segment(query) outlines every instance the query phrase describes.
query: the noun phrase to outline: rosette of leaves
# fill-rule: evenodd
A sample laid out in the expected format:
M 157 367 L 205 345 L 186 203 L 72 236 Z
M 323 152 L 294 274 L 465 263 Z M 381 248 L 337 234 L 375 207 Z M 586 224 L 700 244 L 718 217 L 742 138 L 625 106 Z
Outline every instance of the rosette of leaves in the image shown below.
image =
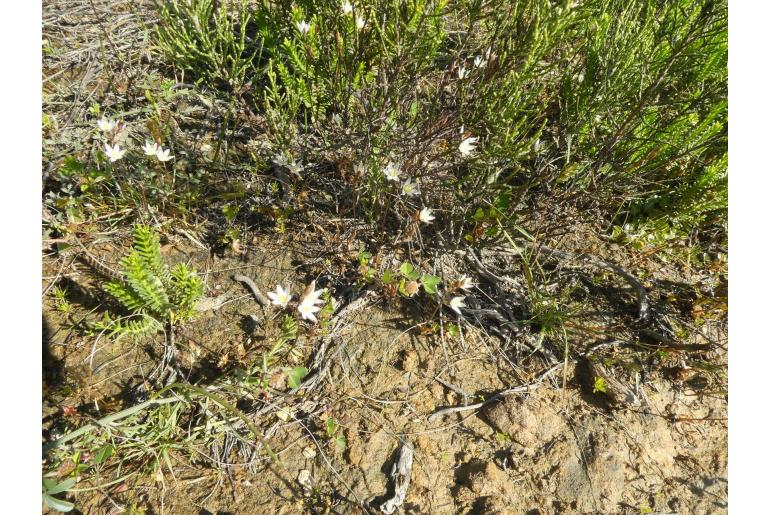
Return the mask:
M 122 277 L 104 285 L 104 289 L 116 299 L 132 316 L 116 318 L 107 313 L 104 318 L 98 325 L 100 330 L 105 330 L 114 335 L 140 334 L 185 322 L 195 315 L 195 305 L 203 293 L 203 283 L 195 271 L 183 263 L 170 267 L 161 257 L 158 236 L 148 227 L 141 224 L 135 227 L 131 254 L 121 259 Z

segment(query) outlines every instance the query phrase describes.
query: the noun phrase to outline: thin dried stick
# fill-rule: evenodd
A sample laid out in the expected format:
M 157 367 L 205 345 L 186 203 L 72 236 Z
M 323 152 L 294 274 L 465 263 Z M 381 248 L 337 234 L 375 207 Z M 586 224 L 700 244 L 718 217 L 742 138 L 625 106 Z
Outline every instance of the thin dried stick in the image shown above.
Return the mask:
M 241 274 L 235 274 L 231 276 L 231 279 L 235 281 L 240 282 L 246 286 L 252 294 L 257 302 L 264 308 L 268 307 L 270 303 L 268 299 L 261 292 L 253 280 L 246 276 Z

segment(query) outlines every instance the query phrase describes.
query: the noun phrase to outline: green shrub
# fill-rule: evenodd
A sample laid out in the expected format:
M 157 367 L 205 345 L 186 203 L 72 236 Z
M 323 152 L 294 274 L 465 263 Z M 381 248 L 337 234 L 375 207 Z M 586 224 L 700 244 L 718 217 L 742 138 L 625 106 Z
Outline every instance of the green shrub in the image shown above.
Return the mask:
M 243 86 L 246 78 L 251 72 L 253 64 L 259 54 L 259 50 L 247 36 L 247 31 L 252 20 L 251 12 L 244 3 L 234 4 L 235 9 L 228 9 L 227 2 L 218 2 L 214 0 L 168 0 L 155 2 L 162 22 L 156 26 L 156 41 L 159 48 L 168 59 L 180 68 L 191 73 L 199 81 L 204 81 L 211 85 L 224 84 L 237 91 Z
M 195 272 L 182 263 L 170 268 L 161 258 L 158 237 L 148 226 L 139 225 L 135 227 L 132 252 L 120 261 L 123 269 L 122 279 L 109 282 L 103 287 L 132 315 L 128 319 L 114 318 L 107 313 L 98 328 L 102 330 L 107 330 L 113 335 L 137 334 L 160 329 L 167 325 L 172 326 L 190 319 L 195 313 L 195 304 L 203 294 L 203 283 Z
M 626 2 L 583 2 L 577 15 L 581 21 L 574 35 L 584 42 L 577 49 L 575 63 L 563 77 L 560 95 L 560 123 L 570 148 L 563 163 L 563 179 L 577 181 L 586 189 L 599 192 L 601 200 L 609 209 L 631 208 L 630 213 L 643 222 L 647 215 L 657 218 L 662 214 L 674 225 L 690 226 L 699 216 L 693 209 L 702 213 L 726 202 L 727 84 L 727 14 L 725 1 L 683 0 L 676 2 L 632 1 Z M 693 204 L 694 195 L 710 197 L 709 206 Z
M 559 197 L 580 207 L 602 209 L 610 222 L 620 213 L 625 221 L 668 224 L 688 230 L 719 213 L 725 203 L 727 106 L 726 2 L 722 0 L 681 0 L 579 1 L 377 0 L 353 2 L 349 12 L 336 2 L 258 2 L 250 4 L 222 4 L 216 9 L 206 0 L 192 0 L 187 8 L 173 1 L 163 4 L 158 32 L 159 45 L 177 66 L 218 78 L 237 77 L 253 86 L 252 106 L 265 117 L 268 139 L 287 162 L 300 158 L 318 164 L 293 176 L 325 181 L 341 159 L 358 166 L 345 186 L 352 188 L 353 206 L 363 205 L 370 219 L 405 221 L 422 204 L 440 209 L 471 231 L 479 231 L 475 214 L 500 204 L 501 195 L 508 200 L 494 223 L 509 223 L 524 206 L 556 191 Z M 420 200 L 404 198 L 382 174 L 390 162 L 401 164 L 403 174 L 420 184 Z M 465 137 L 478 137 L 478 149 L 470 156 L 460 156 L 458 146 Z M 196 19 L 211 27 L 204 39 L 196 29 Z M 497 237 L 491 230 L 484 237 Z

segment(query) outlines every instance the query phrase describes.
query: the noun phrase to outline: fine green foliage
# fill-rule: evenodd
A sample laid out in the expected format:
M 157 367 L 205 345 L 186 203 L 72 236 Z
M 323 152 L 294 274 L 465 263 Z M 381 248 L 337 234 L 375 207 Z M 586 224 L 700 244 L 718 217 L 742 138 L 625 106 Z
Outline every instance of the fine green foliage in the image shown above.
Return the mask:
M 99 327 L 108 330 L 113 334 L 140 334 L 148 331 L 160 329 L 165 324 L 173 325 L 190 319 L 195 314 L 195 304 L 203 293 L 203 283 L 195 272 L 182 263 L 170 268 L 161 257 L 158 237 L 149 227 L 142 225 L 135 226 L 132 252 L 121 260 L 123 271 L 123 280 L 108 282 L 104 287 L 132 316 L 129 320 L 114 319 L 107 314 Z
M 662 3 L 645 0 L 635 0 L 630 2 L 584 2 L 578 12 L 581 27 L 578 34 L 585 42 L 578 48 L 572 72 L 564 75 L 561 81 L 559 122 L 565 128 L 568 148 L 559 180 L 581 182 L 584 188 L 598 191 L 609 206 L 630 207 L 629 214 L 636 220 L 663 220 L 690 230 L 709 213 L 726 214 L 727 74 L 727 10 L 723 1 L 686 0 Z M 602 187 L 587 186 L 590 181 L 601 181 Z
M 555 188 L 573 205 L 605 212 L 609 223 L 635 223 L 691 230 L 708 223 L 724 224 L 726 199 L 727 75 L 726 3 L 722 0 L 684 0 L 660 3 L 652 0 L 560 2 L 533 0 L 484 3 L 473 0 L 378 0 L 345 3 L 312 1 L 244 4 L 196 0 L 186 3 L 172 1 L 161 4 L 158 44 L 177 67 L 223 78 L 234 74 L 220 71 L 238 62 L 238 77 L 256 88 L 248 105 L 264 115 L 268 138 L 285 155 L 321 162 L 342 156 L 357 165 L 350 183 L 355 206 L 362 206 L 368 219 L 386 223 L 389 213 L 420 209 L 418 204 L 401 195 L 382 174 L 387 163 L 399 163 L 402 175 L 420 186 L 420 198 L 433 208 L 465 204 L 470 210 L 450 209 L 452 218 L 463 223 L 469 243 L 501 237 L 497 225 L 509 226 L 528 213 L 522 206 Z M 457 152 L 459 142 L 468 137 L 478 138 L 478 148 L 470 155 Z M 291 166 L 293 177 L 313 178 L 309 170 Z M 486 211 L 502 197 L 508 200 L 487 220 Z M 202 35 L 195 24 L 210 27 Z
M 242 4 L 236 4 L 234 16 L 227 8 L 224 2 L 220 3 L 213 0 L 170 0 L 156 3 L 162 22 L 157 25 L 156 34 L 157 45 L 167 58 L 181 68 L 190 72 L 200 81 L 204 81 L 212 85 L 222 83 L 237 91 L 243 86 L 245 78 L 258 54 L 258 50 L 250 45 L 246 32 L 251 20 L 251 11 Z

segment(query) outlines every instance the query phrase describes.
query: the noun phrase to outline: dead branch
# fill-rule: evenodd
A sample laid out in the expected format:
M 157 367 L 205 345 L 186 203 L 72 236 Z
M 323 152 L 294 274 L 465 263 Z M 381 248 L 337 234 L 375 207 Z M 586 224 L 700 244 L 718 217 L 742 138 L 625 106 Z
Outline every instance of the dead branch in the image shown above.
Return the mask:
M 400 449 L 398 460 L 394 464 L 390 476 L 394 484 L 394 495 L 383 504 L 380 508 L 382 512 L 388 515 L 393 513 L 404 503 L 408 489 L 410 484 L 411 472 L 413 461 L 413 449 L 410 443 L 404 442 Z
M 231 279 L 235 281 L 240 282 L 246 286 L 252 294 L 257 302 L 261 307 L 266 308 L 268 307 L 270 303 L 268 299 L 263 295 L 253 280 L 246 276 L 241 274 L 232 274 Z
M 428 421 L 432 422 L 448 414 L 472 410 L 480 409 L 487 405 L 497 401 L 509 395 L 520 393 L 527 393 L 535 391 L 543 381 L 562 368 L 566 363 L 560 362 L 547 370 L 539 376 L 537 380 L 531 383 L 501 391 L 484 401 L 470 405 L 464 406 L 456 406 L 438 410 L 428 417 Z M 574 362 L 573 359 L 567 362 Z

